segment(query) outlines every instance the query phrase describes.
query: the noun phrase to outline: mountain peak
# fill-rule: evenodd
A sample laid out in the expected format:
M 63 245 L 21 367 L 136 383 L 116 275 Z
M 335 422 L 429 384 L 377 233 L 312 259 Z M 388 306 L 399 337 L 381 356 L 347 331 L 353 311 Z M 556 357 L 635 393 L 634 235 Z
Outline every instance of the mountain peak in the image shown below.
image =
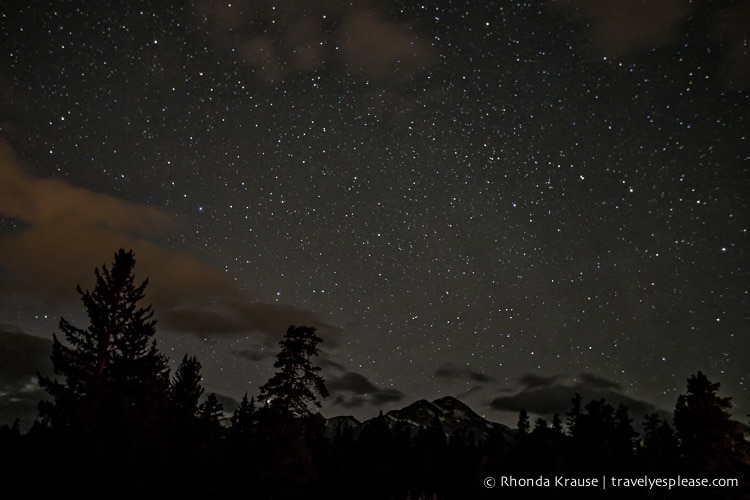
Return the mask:
M 492 432 L 499 432 L 509 439 L 513 431 L 506 426 L 486 420 L 473 411 L 469 406 L 452 396 L 446 396 L 437 399 L 432 402 L 422 399 L 416 401 L 403 408 L 389 411 L 384 416 L 387 425 L 390 429 L 400 425 L 410 429 L 413 437 L 419 432 L 434 425 L 437 418 L 443 431 L 448 439 L 457 432 L 466 435 L 473 435 L 476 442 L 483 442 Z M 332 434 L 342 428 L 347 428 L 357 433 L 361 427 L 371 424 L 375 418 L 366 421 L 359 425 L 354 419 L 342 421 L 340 416 L 337 420 L 330 419 L 327 426 Z
M 444 397 L 434 400 L 433 404 L 439 408 L 443 409 L 445 411 L 450 411 L 459 409 L 463 411 L 473 412 L 470 407 L 458 399 L 454 397 L 450 396 L 444 396 Z

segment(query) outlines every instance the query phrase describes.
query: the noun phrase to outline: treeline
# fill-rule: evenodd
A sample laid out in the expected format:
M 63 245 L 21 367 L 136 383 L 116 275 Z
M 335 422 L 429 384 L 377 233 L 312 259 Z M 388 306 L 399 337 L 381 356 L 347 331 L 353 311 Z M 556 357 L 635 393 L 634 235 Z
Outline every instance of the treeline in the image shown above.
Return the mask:
M 579 393 L 572 397 L 570 410 L 565 416 L 554 415 L 551 422 L 539 417 L 532 425 L 527 412 L 521 409 L 517 427 L 511 436 L 495 428 L 482 439 L 461 427 L 447 436 L 439 418 L 415 432 L 411 425 L 398 421 L 390 426 L 382 414 L 365 424 L 358 434 L 346 429 L 337 433 L 329 445 L 324 467 L 328 498 L 405 499 L 404 492 L 411 492 L 413 498 L 463 499 L 468 498 L 633 498 L 660 499 L 683 498 L 741 499 L 750 498 L 750 447 L 737 422 L 730 418 L 731 399 L 718 396 L 719 384 L 710 382 L 701 371 L 687 380 L 687 391 L 677 399 L 672 424 L 655 413 L 644 416 L 638 432 L 627 407 L 622 404 L 614 407 L 601 398 L 584 403 Z M 694 479 L 736 479 L 736 485 L 704 488 L 692 487 L 618 487 L 601 488 L 604 476 L 609 478 Z M 578 480 L 597 479 L 597 488 L 554 487 L 557 476 Z M 501 487 L 502 476 L 522 480 L 527 486 Z M 529 480 L 549 479 L 548 487 L 528 486 Z M 485 488 L 484 481 L 488 476 L 495 479 L 494 488 Z
M 525 410 L 520 413 L 517 431 L 511 435 L 495 428 L 482 437 L 460 428 L 447 433 L 439 419 L 418 428 L 403 422 L 390 422 L 383 414 L 357 428 L 341 426 L 333 433 L 316 409 L 328 391 L 314 361 L 321 341 L 314 328 L 290 326 L 281 342 L 273 377 L 258 391 L 258 400 L 246 394 L 227 422 L 216 394 L 204 395 L 199 359 L 185 355 L 174 373 L 169 372 L 167 360 L 154 343 L 155 323 L 150 307 L 139 306 L 148 283 L 135 284 L 133 252 L 118 251 L 111 268 L 97 269 L 94 291 L 79 291 L 91 324 L 83 330 L 62 319 L 51 353 L 54 374 L 40 374 L 39 381 L 50 397 L 39 404 L 39 417 L 27 434 L 21 434 L 17 424 L 0 428 L 0 498 L 205 498 L 234 497 L 254 499 L 356 499 L 587 498 L 745 498 L 750 452 L 737 423 L 730 418 L 731 400 L 717 396 L 719 385 L 711 382 L 700 372 L 688 381 L 687 392 L 678 399 L 672 423 L 648 414 L 639 435 L 625 406 L 613 407 L 601 399 L 586 403 L 576 394 L 565 420 L 557 414 L 550 423 L 538 418 L 532 427 Z M 513 475 L 522 479 L 544 476 L 593 477 L 605 474 L 739 478 L 741 486 L 707 491 L 629 489 L 617 491 L 504 488 L 486 489 L 483 478 Z

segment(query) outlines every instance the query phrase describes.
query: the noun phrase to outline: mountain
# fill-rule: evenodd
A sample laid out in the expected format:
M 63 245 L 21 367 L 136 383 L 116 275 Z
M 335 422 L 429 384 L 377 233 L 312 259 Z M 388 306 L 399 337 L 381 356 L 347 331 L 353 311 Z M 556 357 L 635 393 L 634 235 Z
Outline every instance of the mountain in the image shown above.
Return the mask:
M 325 436 L 330 440 L 331 440 L 338 435 L 341 435 L 346 432 L 350 432 L 353 437 L 358 436 L 362 423 L 352 416 L 336 416 L 338 417 L 333 417 L 326 420 Z
M 401 409 L 391 410 L 384 415 L 386 423 L 390 429 L 401 427 L 409 429 L 412 437 L 416 436 L 418 432 L 431 426 L 436 418 L 440 423 L 442 428 L 448 439 L 458 431 L 466 435 L 473 434 L 475 442 L 483 442 L 493 433 L 499 433 L 507 440 L 511 439 L 515 432 L 505 425 L 489 421 L 480 416 L 469 407 L 454 397 L 447 396 L 431 402 L 424 400 L 419 400 Z M 361 422 L 350 416 L 339 416 L 327 420 L 326 427 L 326 434 L 330 439 L 343 432 L 351 432 L 352 436 L 356 438 L 364 427 L 374 424 L 378 417 Z

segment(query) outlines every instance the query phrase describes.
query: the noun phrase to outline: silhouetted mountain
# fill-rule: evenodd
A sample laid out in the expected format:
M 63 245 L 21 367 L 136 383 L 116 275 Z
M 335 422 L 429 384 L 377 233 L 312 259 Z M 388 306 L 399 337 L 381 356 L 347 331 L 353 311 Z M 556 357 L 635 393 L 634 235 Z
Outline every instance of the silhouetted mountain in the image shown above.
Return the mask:
M 472 434 L 476 443 L 484 442 L 493 431 L 502 434 L 506 439 L 510 439 L 515 431 L 504 425 L 487 420 L 476 413 L 471 408 L 454 397 L 447 396 L 431 402 L 421 399 L 401 409 L 392 410 L 384 415 L 386 423 L 390 429 L 399 428 L 409 429 L 412 437 L 422 430 L 429 428 L 437 417 L 447 438 L 459 432 L 467 436 Z M 326 427 L 326 435 L 331 438 L 346 430 L 351 431 L 353 437 L 357 437 L 363 427 L 372 425 L 378 417 L 367 420 L 361 423 L 351 416 L 339 416 L 327 420 Z
M 326 420 L 325 436 L 331 441 L 335 436 L 343 434 L 345 432 L 350 431 L 353 438 L 356 438 L 359 434 L 359 430 L 362 424 L 362 423 L 352 416 L 337 416 Z

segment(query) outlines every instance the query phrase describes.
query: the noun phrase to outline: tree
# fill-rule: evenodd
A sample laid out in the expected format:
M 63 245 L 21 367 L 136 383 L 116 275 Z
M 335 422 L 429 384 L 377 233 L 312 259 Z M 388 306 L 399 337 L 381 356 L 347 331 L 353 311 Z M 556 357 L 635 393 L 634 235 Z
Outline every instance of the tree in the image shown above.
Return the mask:
M 324 398 L 329 395 L 323 379 L 319 373 L 320 367 L 313 365 L 311 357 L 319 355 L 318 344 L 323 340 L 315 334 L 316 328 L 303 326 L 298 327 L 290 326 L 280 344 L 281 350 L 273 367 L 279 369 L 260 390 L 260 399 L 266 403 L 271 411 L 295 417 L 311 417 L 310 403 L 319 408 L 321 404 L 317 396 Z
M 702 372 L 698 371 L 697 376 L 693 375 L 687 381 L 687 394 L 678 397 L 674 415 L 674 422 L 680 445 L 683 464 L 689 472 L 717 475 L 730 473 L 737 468 L 740 457 L 746 446 L 737 423 L 731 420 L 731 398 L 717 395 L 721 384 L 710 382 Z
M 667 421 L 659 418 L 657 413 L 646 414 L 643 424 L 644 431 L 640 451 L 640 458 L 646 472 L 656 474 L 674 474 L 678 455 L 678 442 L 671 427 Z
M 231 420 L 231 431 L 234 439 L 244 439 L 246 440 L 252 436 L 256 422 L 256 406 L 254 397 L 248 399 L 246 391 L 240 403 L 233 413 Z
M 622 470 L 633 466 L 638 442 L 639 433 L 633 428 L 631 419 L 627 407 L 621 402 L 615 412 L 612 433 L 612 439 L 611 446 L 615 463 Z
M 320 373 L 320 367 L 314 365 L 311 359 L 319 354 L 318 344 L 323 340 L 315 334 L 315 328 L 290 326 L 280 344 L 281 349 L 273 366 L 279 370 L 260 389 L 259 399 L 263 405 L 258 411 L 256 448 L 258 456 L 265 457 L 257 472 L 259 496 L 273 498 L 303 498 L 302 493 L 311 487 L 317 472 L 314 454 L 322 441 L 325 429 L 324 418 L 314 416 L 309 406 L 321 407 L 318 397 L 327 397 L 328 393 Z
M 553 431 L 557 434 L 562 435 L 564 431 L 563 428 L 560 415 L 559 413 L 554 413 L 553 417 L 552 426 Z
M 518 435 L 525 435 L 529 433 L 530 429 L 530 422 L 528 413 L 525 409 L 521 409 L 519 413 L 519 417 L 517 425 Z
M 211 428 L 219 428 L 221 419 L 223 416 L 223 409 L 215 393 L 210 393 L 205 401 L 199 406 L 199 418 L 202 423 Z
M 120 494 L 139 498 L 159 478 L 168 436 L 163 432 L 169 387 L 169 372 L 166 358 L 158 351 L 154 339 L 156 322 L 151 307 L 141 306 L 148 279 L 137 285 L 133 272 L 135 261 L 133 252 L 119 249 L 110 268 L 105 265 L 95 271 L 95 284 L 92 291 L 83 292 L 80 285 L 76 288 L 89 319 L 89 326 L 82 330 L 63 318 L 59 325 L 61 335 L 54 334 L 51 359 L 55 378 L 39 375 L 39 384 L 52 398 L 39 403 L 41 425 L 50 429 L 49 437 L 56 445 L 44 448 L 50 450 L 46 460 L 60 468 L 57 476 L 76 486 L 76 494 L 81 497 L 98 496 L 102 490 L 116 484 L 120 485 Z
M 76 425 L 86 429 L 104 426 L 136 424 L 142 427 L 153 427 L 153 421 L 162 406 L 168 385 L 168 368 L 166 359 L 157 349 L 153 338 L 156 324 L 151 307 L 140 307 L 148 280 L 136 286 L 133 271 L 135 263 L 133 252 L 121 249 L 115 254 L 111 270 L 105 265 L 95 271 L 96 283 L 92 292 L 83 292 L 79 284 L 77 288 L 91 323 L 85 330 L 77 327 L 62 318 L 59 327 L 65 339 L 63 344 L 55 333 L 51 358 L 54 372 L 63 381 L 40 376 L 39 383 L 53 398 L 54 402 L 40 402 L 40 415 L 54 427 L 64 428 Z
M 204 391 L 204 389 L 201 384 L 202 377 L 200 372 L 201 368 L 201 364 L 195 356 L 188 358 L 186 353 L 177 369 L 170 385 L 171 407 L 173 414 L 173 418 L 180 422 L 190 421 L 197 417 L 199 406 L 199 400 Z
M 581 419 L 582 405 L 582 397 L 577 391 L 571 401 L 572 405 L 571 411 L 567 413 L 567 425 L 568 431 L 571 435 L 575 435 L 576 428 L 579 424 Z

